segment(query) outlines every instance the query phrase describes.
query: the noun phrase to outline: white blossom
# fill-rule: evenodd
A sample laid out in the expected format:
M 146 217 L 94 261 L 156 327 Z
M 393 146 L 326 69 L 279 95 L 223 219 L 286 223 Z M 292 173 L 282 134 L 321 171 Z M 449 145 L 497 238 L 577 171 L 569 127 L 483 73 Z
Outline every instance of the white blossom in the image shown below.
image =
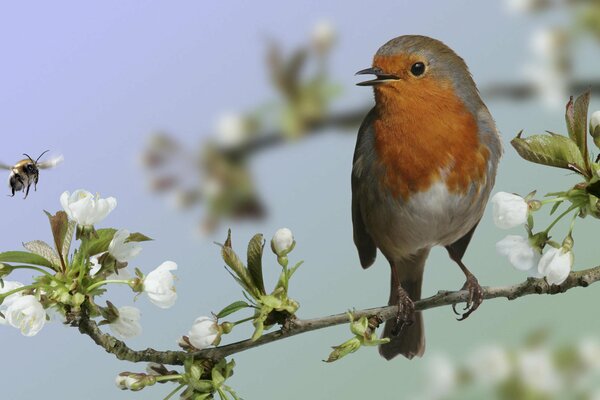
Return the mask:
M 227 113 L 222 115 L 217 119 L 216 126 L 217 140 L 219 145 L 225 148 L 233 148 L 243 143 L 247 139 L 248 133 L 248 121 L 243 115 L 234 113 Z
M 93 196 L 90 192 L 80 189 L 70 194 L 67 190 L 61 195 L 60 200 L 62 206 L 69 218 L 75 221 L 78 225 L 89 227 L 101 221 L 117 206 L 117 201 L 113 196 L 105 199 L 99 197 L 98 195 Z
M 214 317 L 202 316 L 197 318 L 188 334 L 189 341 L 197 349 L 201 350 L 210 346 L 213 345 L 219 334 L 219 331 L 216 319 Z
M 134 257 L 138 255 L 141 251 L 142 247 L 139 243 L 135 242 L 126 242 L 130 235 L 129 231 L 125 229 L 119 229 L 114 235 L 109 245 L 108 250 L 109 254 L 114 257 L 117 261 L 122 262 L 127 262 Z
M 553 59 L 559 50 L 562 39 L 562 35 L 561 32 L 554 29 L 543 28 L 536 31 L 532 34 L 530 43 L 532 51 L 541 59 Z
M 577 346 L 577 353 L 583 365 L 589 370 L 593 372 L 600 371 L 600 343 L 597 339 L 593 338 L 585 338 L 580 340 Z
M 506 352 L 502 347 L 494 345 L 489 345 L 480 348 L 475 351 L 467 361 L 467 366 L 470 372 L 476 381 L 486 385 L 494 385 L 507 379 L 511 372 L 511 368 L 509 358 Z
M 558 285 L 565 281 L 571 270 L 573 263 L 573 253 L 570 251 L 566 251 L 562 248 L 557 248 L 551 247 L 542 255 L 538 265 L 538 272 L 545 277 L 549 284 L 553 284 Z
M 282 228 L 277 230 L 272 239 L 272 245 L 273 249 L 277 255 L 287 254 L 291 249 L 294 242 L 293 234 L 291 230 L 287 228 Z
M 214 199 L 218 197 L 222 194 L 224 190 L 224 186 L 222 182 L 218 179 L 213 177 L 209 177 L 205 179 L 202 188 L 202 194 L 208 199 Z
M 132 338 L 141 334 L 142 328 L 140 323 L 141 313 L 139 309 L 129 306 L 123 306 L 118 309 L 119 317 L 109 325 L 113 333 L 118 337 L 122 339 Z
M 499 254 L 507 257 L 509 262 L 517 269 L 522 271 L 526 271 L 530 276 L 539 277 L 538 270 L 538 265 L 541 255 L 538 250 L 532 247 L 528 238 L 516 235 L 508 235 L 496 244 L 496 248 Z
M 511 12 L 517 14 L 524 14 L 535 10 L 537 3 L 539 3 L 539 0 L 507 0 L 506 3 L 507 9 Z
M 430 358 L 426 371 L 426 382 L 428 382 L 427 391 L 428 398 L 437 399 L 445 398 L 447 396 L 454 390 L 457 384 L 457 371 L 455 366 L 447 356 L 435 355 Z
M 597 111 L 592 114 L 590 121 L 591 130 L 593 131 L 597 128 L 596 127 L 600 126 L 600 111 Z
M 177 295 L 174 284 L 175 277 L 171 271 L 177 269 L 177 264 L 172 261 L 166 261 L 146 276 L 143 283 L 144 289 L 151 302 L 161 308 L 169 308 L 174 305 L 177 298 Z
M 336 37 L 336 32 L 334 26 L 328 21 L 323 20 L 318 22 L 314 27 L 311 35 L 311 39 L 313 44 L 317 50 L 321 52 L 325 52 L 332 46 L 335 41 Z
M 6 297 L 0 306 L 0 312 L 5 313 L 7 308 L 19 297 L 22 296 L 22 292 L 16 292 Z M 4 286 L 0 288 L 0 294 L 7 293 L 16 289 L 25 286 L 21 283 L 16 281 L 10 281 L 4 280 Z M 0 316 L 0 325 L 6 325 L 7 323 L 5 319 Z
M 503 229 L 509 229 L 525 223 L 527 219 L 528 205 L 524 198 L 517 195 L 505 192 L 498 192 L 492 197 L 491 201 L 493 205 L 493 216 L 496 226 Z
M 561 387 L 560 377 L 553 364 L 551 356 L 549 352 L 541 347 L 534 349 L 527 349 L 522 351 L 518 354 L 517 365 L 520 379 L 525 385 L 534 390 L 543 393 L 551 394 L 557 392 Z
M 7 308 L 5 313 L 6 321 L 12 326 L 19 329 L 24 336 L 34 336 L 42 329 L 46 321 L 46 314 L 42 305 L 34 295 L 25 295 L 24 296 L 20 296 L 13 300 Z

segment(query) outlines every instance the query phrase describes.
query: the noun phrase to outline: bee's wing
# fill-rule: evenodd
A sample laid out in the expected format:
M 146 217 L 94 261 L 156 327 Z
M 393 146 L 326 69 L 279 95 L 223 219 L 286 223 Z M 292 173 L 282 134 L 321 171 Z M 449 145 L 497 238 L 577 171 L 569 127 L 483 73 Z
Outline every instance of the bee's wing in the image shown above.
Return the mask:
M 63 161 L 64 159 L 65 158 L 61 155 L 60 155 L 39 163 L 37 165 L 38 168 L 43 169 L 53 168 Z
M 1 162 L 0 163 L 0 169 L 12 170 L 12 166 L 5 164 Z

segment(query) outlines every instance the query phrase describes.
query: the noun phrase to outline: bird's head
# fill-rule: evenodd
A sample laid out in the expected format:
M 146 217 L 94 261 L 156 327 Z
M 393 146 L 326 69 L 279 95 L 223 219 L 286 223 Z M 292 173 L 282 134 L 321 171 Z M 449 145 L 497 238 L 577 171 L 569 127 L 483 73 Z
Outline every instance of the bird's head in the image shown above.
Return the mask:
M 356 75 L 371 74 L 375 75 L 375 79 L 358 83 L 359 86 L 373 86 L 376 96 L 410 98 L 427 100 L 440 91 L 452 90 L 467 103 L 479 99 L 476 88 L 466 64 L 463 59 L 441 41 L 424 36 L 408 35 L 398 37 L 389 41 L 378 50 L 374 57 L 372 67 L 359 71 Z

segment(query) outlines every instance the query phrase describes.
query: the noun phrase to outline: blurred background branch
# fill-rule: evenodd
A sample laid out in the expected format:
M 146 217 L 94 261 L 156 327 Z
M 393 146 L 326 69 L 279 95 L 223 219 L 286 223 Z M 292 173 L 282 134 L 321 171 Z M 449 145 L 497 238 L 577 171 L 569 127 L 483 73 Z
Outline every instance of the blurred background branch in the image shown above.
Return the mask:
M 267 42 L 266 65 L 271 83 L 279 96 L 278 100 L 257 107 L 247 113 L 223 115 L 216 123 L 215 134 L 195 152 L 182 147 L 173 136 L 166 133 L 156 134 L 150 138 L 142 156 L 143 164 L 147 170 L 151 189 L 158 193 L 169 193 L 175 206 L 184 209 L 203 203 L 206 216 L 201 229 L 208 234 L 224 219 L 263 218 L 266 214 L 267 208 L 256 188 L 249 164 L 254 154 L 331 130 L 354 133 L 372 105 L 368 104 L 354 109 L 331 111 L 333 102 L 341 96 L 341 90 L 329 77 L 328 68 L 337 36 L 334 26 L 327 22 L 320 22 L 314 28 L 306 44 L 286 54 L 274 39 Z M 591 37 L 597 46 L 600 41 L 600 1 L 593 0 L 507 0 L 507 7 L 516 14 L 526 14 L 533 17 L 558 9 L 566 11 L 568 20 L 566 24 L 552 26 L 533 32 L 531 39 L 532 58 L 522 67 L 526 80 L 517 83 L 505 82 L 492 83 L 480 89 L 486 103 L 496 100 L 521 100 L 540 99 L 549 107 L 561 108 L 568 97 L 591 88 L 593 93 L 600 94 L 600 76 L 594 76 L 589 79 L 574 78 L 573 51 L 575 44 Z M 193 173 L 184 180 L 181 173 L 182 169 Z

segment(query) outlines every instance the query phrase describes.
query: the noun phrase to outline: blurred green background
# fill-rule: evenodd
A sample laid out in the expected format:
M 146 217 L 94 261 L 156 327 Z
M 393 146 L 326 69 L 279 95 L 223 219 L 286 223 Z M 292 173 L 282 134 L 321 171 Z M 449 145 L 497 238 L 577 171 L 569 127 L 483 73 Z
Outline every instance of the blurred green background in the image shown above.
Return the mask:
M 165 130 L 186 149 L 198 149 L 209 137 L 219 114 L 249 110 L 276 98 L 264 64 L 268 38 L 276 40 L 285 51 L 305 43 L 318 21 L 326 20 L 335 28 L 337 41 L 329 56 L 329 79 L 342 90 L 331 106 L 335 111 L 365 107 L 373 100 L 369 89 L 354 86 L 356 70 L 368 67 L 377 48 L 391 38 L 405 34 L 425 34 L 442 40 L 465 58 L 480 88 L 528 81 L 524 66 L 536 56 L 528 43 L 537 30 L 550 26 L 571 26 L 573 11 L 565 5 L 540 14 L 516 13 L 505 2 L 455 1 L 381 1 L 374 4 L 353 1 L 257 2 L 118 2 L 86 3 L 70 1 L 1 4 L 0 43 L 3 55 L 0 70 L 0 159 L 7 164 L 17 161 L 23 152 L 37 154 L 47 149 L 66 158 L 56 170 L 42 171 L 38 191 L 25 200 L 0 196 L 0 250 L 18 249 L 23 241 L 51 238 L 43 210 L 58 211 L 61 192 L 81 188 L 117 198 L 119 205 L 103 224 L 142 232 L 154 238 L 132 264 L 147 272 L 168 259 L 178 262 L 178 302 L 171 310 L 159 310 L 142 297 L 134 304 L 142 309 L 144 334 L 127 342 L 133 348 L 175 349 L 177 337 L 186 334 L 195 318 L 220 309 L 242 295 L 223 267 L 215 241 L 224 241 L 228 227 L 232 228 L 234 245 L 242 254 L 251 235 L 261 231 L 268 239 L 279 226 L 292 228 L 297 244 L 290 261 L 306 260 L 292 282 L 290 295 L 301 303 L 299 317 L 313 317 L 385 304 L 388 296 L 389 267 L 381 255 L 372 269 L 362 271 L 353 243 L 350 216 L 350 171 L 356 129 L 334 129 L 261 152 L 248 161 L 267 214 L 263 220 L 222 221 L 211 233 L 198 234 L 202 208 L 180 212 L 148 189 L 148 175 L 138 161 L 152 131 Z M 596 317 L 597 287 L 556 296 L 531 296 L 511 302 L 500 300 L 487 301 L 465 322 L 457 322 L 449 306 L 425 312 L 427 350 L 423 359 L 383 361 L 374 349 L 365 349 L 332 365 L 323 363 L 331 348 L 350 337 L 347 325 L 307 334 L 235 355 L 237 366 L 230 384 L 246 399 L 410 398 L 423 390 L 422 367 L 438 352 L 460 360 L 481 344 L 519 345 L 533 330 L 549 329 L 551 342 L 566 343 L 600 332 L 600 320 Z M 73 329 L 54 322 L 34 338 L 23 338 L 16 329 L 2 328 L 2 399 L 42 398 L 83 399 L 161 398 L 173 388 L 159 385 L 139 393 L 119 392 L 113 378 L 123 370 L 143 370 L 142 366 L 120 362 Z M 563 104 L 568 100 L 568 88 L 557 107 L 536 96 L 521 101 L 500 97 L 485 99 L 503 136 L 505 151 L 495 189 L 525 194 L 536 188 L 541 193 L 564 190 L 577 179 L 565 172 L 529 164 L 519 158 L 508 143 L 521 128 L 527 133 L 565 132 Z M 525 279 L 495 252 L 494 244 L 507 233 L 494 228 L 488 209 L 464 260 L 483 285 L 509 285 Z M 456 290 L 463 284 L 464 277 L 441 249 L 434 250 L 428 261 L 423 292 L 426 297 L 441 289 Z M 596 266 L 599 258 L 597 220 L 579 221 L 574 234 L 576 269 Z M 584 34 L 571 49 L 572 76 L 584 81 L 598 79 L 599 46 Z M 124 289 L 111 290 L 110 299 L 117 305 L 131 305 L 131 293 Z M 275 280 L 279 270 L 273 257 L 266 256 L 267 279 Z M 197 172 L 186 163 L 178 172 L 192 180 Z M 246 338 L 251 331 L 240 330 L 225 342 Z M 600 101 L 594 96 L 591 111 L 600 109 Z M 18 280 L 28 282 L 28 273 L 18 273 Z

